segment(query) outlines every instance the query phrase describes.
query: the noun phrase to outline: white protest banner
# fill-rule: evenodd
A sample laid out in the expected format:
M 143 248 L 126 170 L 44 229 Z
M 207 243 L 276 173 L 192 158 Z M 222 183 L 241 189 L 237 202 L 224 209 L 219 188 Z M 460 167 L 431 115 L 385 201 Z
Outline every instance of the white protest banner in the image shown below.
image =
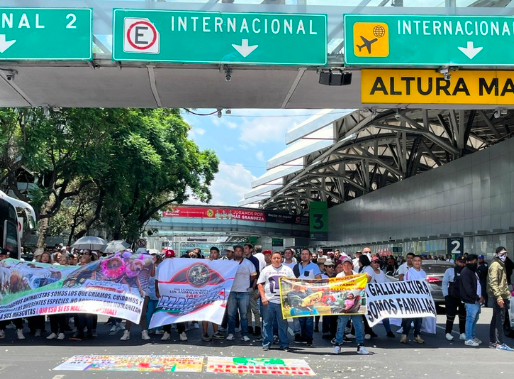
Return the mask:
M 381 283 L 370 283 L 366 286 L 367 308 L 368 312 L 366 316 L 370 326 L 374 326 L 382 320 L 386 318 L 413 318 L 436 317 L 436 308 L 431 294 L 430 287 L 425 281 L 418 280 L 412 281 L 404 281 Z
M 238 266 L 238 262 L 230 260 L 217 260 L 213 261 L 202 259 L 173 258 L 164 260 L 158 267 L 158 282 L 160 297 L 158 304 L 150 323 L 150 328 L 173 323 L 189 321 L 208 321 L 221 324 L 225 311 L 228 298 Z
M 63 266 L 32 262 L 25 262 L 13 259 L 5 259 L 0 262 L 0 320 L 51 314 L 70 313 L 83 313 L 102 314 L 129 320 L 138 324 L 140 318 L 144 299 L 144 295 L 147 291 L 149 278 L 153 263 L 150 256 L 137 254 L 127 258 L 117 256 L 80 266 Z

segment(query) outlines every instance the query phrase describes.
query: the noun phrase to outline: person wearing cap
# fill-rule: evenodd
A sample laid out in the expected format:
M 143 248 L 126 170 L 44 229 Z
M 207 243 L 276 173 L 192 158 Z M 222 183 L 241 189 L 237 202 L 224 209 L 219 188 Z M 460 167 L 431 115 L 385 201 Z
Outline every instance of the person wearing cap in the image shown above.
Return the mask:
M 264 258 L 265 266 L 261 268 L 261 272 L 263 268 L 268 266 L 271 265 L 271 257 L 273 252 L 271 251 L 273 250 L 264 250 L 262 253 Z
M 232 260 L 234 259 L 234 251 L 232 247 L 228 247 L 224 249 L 225 252 L 225 256 L 221 259 Z
M 334 338 L 336 333 L 337 327 L 337 316 L 328 316 L 324 315 L 322 319 L 322 339 L 330 339 Z M 326 259 L 324 263 L 324 272 L 322 275 L 323 279 L 335 278 L 336 275 L 334 262 L 330 259 Z
M 284 257 L 283 264 L 288 267 L 292 269 L 296 264 L 296 258 L 294 258 L 293 250 L 290 248 L 286 248 L 284 251 Z
M 465 258 L 463 256 L 459 256 L 456 261 L 455 266 L 447 269 L 444 274 L 442 282 L 442 292 L 445 299 L 446 319 L 445 336 L 448 341 L 453 341 L 452 331 L 456 315 L 458 314 L 459 320 L 459 331 L 461 340 L 466 340 L 465 328 L 466 322 L 466 308 L 462 302 L 460 296 L 460 275 L 466 264 Z
M 493 299 L 493 313 L 490 325 L 489 346 L 497 350 L 512 351 L 513 349 L 504 343 L 503 337 L 503 327 L 510 305 L 510 300 L 511 294 L 508 287 L 507 274 L 505 263 L 507 259 L 507 251 L 504 246 L 499 246 L 496 251 L 489 267 L 487 280 L 488 294 Z
M 360 315 L 342 315 L 338 317 L 336 335 L 332 342 L 334 345 L 334 354 L 339 354 L 344 341 L 345 331 L 349 321 L 351 321 L 355 330 L 355 337 L 357 345 L 357 354 L 366 355 L 370 354 L 364 346 L 364 335 L 363 320 Z M 335 276 L 338 278 L 343 278 L 347 276 L 352 276 L 358 274 L 353 269 L 353 263 L 351 259 L 348 258 L 342 261 L 342 265 L 343 271 Z
M 374 255 L 371 260 L 371 264 L 370 266 L 373 271 L 373 278 L 371 283 L 384 283 L 388 281 L 384 272 L 380 268 L 380 259 L 378 256 Z M 382 323 L 386 332 L 387 337 L 391 338 L 395 338 L 395 334 L 391 331 L 390 322 L 388 318 L 382 320 Z
M 487 277 L 489 265 L 488 264 L 485 260 L 483 255 L 479 255 L 478 258 L 478 263 L 477 274 L 479 278 L 480 286 L 481 286 L 483 302 L 482 305 L 483 307 L 487 307 L 488 303 L 487 286 Z

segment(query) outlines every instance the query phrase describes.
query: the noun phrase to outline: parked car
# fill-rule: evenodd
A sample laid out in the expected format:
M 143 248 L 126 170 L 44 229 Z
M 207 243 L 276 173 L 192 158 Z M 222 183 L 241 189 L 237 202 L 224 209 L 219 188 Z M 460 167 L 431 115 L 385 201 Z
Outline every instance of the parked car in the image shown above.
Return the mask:
M 422 264 L 422 268 L 427 274 L 427 279 L 430 286 L 433 299 L 436 305 L 441 305 L 445 303 L 444 297 L 442 293 L 442 281 L 445 271 L 449 268 L 454 267 L 453 263 L 442 261 L 428 260 L 424 260 Z M 398 272 L 396 272 L 392 275 L 386 275 L 392 281 L 398 281 Z

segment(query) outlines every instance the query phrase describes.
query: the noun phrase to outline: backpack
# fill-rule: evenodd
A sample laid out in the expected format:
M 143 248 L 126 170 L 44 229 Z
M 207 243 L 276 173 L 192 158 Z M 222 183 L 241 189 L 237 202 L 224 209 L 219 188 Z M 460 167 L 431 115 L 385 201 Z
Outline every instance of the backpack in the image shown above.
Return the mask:
M 460 300 L 460 279 L 461 271 L 457 272 L 456 268 L 454 268 L 454 281 L 449 283 L 448 292 L 449 295 L 455 298 L 459 298 Z

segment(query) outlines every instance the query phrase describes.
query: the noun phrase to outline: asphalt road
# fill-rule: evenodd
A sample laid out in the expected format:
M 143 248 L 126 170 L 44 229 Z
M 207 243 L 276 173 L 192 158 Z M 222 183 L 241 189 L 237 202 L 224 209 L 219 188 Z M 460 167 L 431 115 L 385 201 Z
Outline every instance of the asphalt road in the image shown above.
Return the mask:
M 425 344 L 417 344 L 411 340 L 405 345 L 399 343 L 399 336 L 394 340 L 385 337 L 383 327 L 379 325 L 374 328 L 379 337 L 366 341 L 366 346 L 373 355 L 365 356 L 357 355 L 354 342 L 345 345 L 339 355 L 333 355 L 331 342 L 321 339 L 321 333 L 315 333 L 315 348 L 291 343 L 292 352 L 282 352 L 277 347 L 264 353 L 259 342 L 223 341 L 202 342 L 200 329 L 188 330 L 189 341 L 179 343 L 177 331 L 172 331 L 171 341 L 160 342 L 160 336 L 152 336 L 152 340 L 143 342 L 138 327 L 133 327 L 130 341 L 120 341 L 121 331 L 114 336 L 109 335 L 109 326 L 103 324 L 106 318 L 100 317 L 97 338 L 85 341 L 57 340 L 48 341 L 45 337 L 34 338 L 26 331 L 26 340 L 17 340 L 13 329 L 6 330 L 6 338 L 0 341 L 0 379 L 28 379 L 43 378 L 47 379 L 78 378 L 133 378 L 149 375 L 156 377 L 207 378 L 214 375 L 233 379 L 235 374 L 189 373 L 154 373 L 124 372 L 56 371 L 52 369 L 74 355 L 94 354 L 109 355 L 159 355 L 163 354 L 241 357 L 262 357 L 306 360 L 318 378 L 407 378 L 454 378 L 461 376 L 468 378 L 494 378 L 500 375 L 513 374 L 514 352 L 498 351 L 487 347 L 491 310 L 486 308 L 482 312 L 478 326 L 478 337 L 485 342 L 480 348 L 466 347 L 455 332 L 455 342 L 448 342 L 444 337 L 445 315 L 438 315 L 436 336 L 424 334 Z M 514 346 L 514 340 L 506 338 L 507 343 Z M 271 377 L 274 375 L 251 375 L 259 377 Z

